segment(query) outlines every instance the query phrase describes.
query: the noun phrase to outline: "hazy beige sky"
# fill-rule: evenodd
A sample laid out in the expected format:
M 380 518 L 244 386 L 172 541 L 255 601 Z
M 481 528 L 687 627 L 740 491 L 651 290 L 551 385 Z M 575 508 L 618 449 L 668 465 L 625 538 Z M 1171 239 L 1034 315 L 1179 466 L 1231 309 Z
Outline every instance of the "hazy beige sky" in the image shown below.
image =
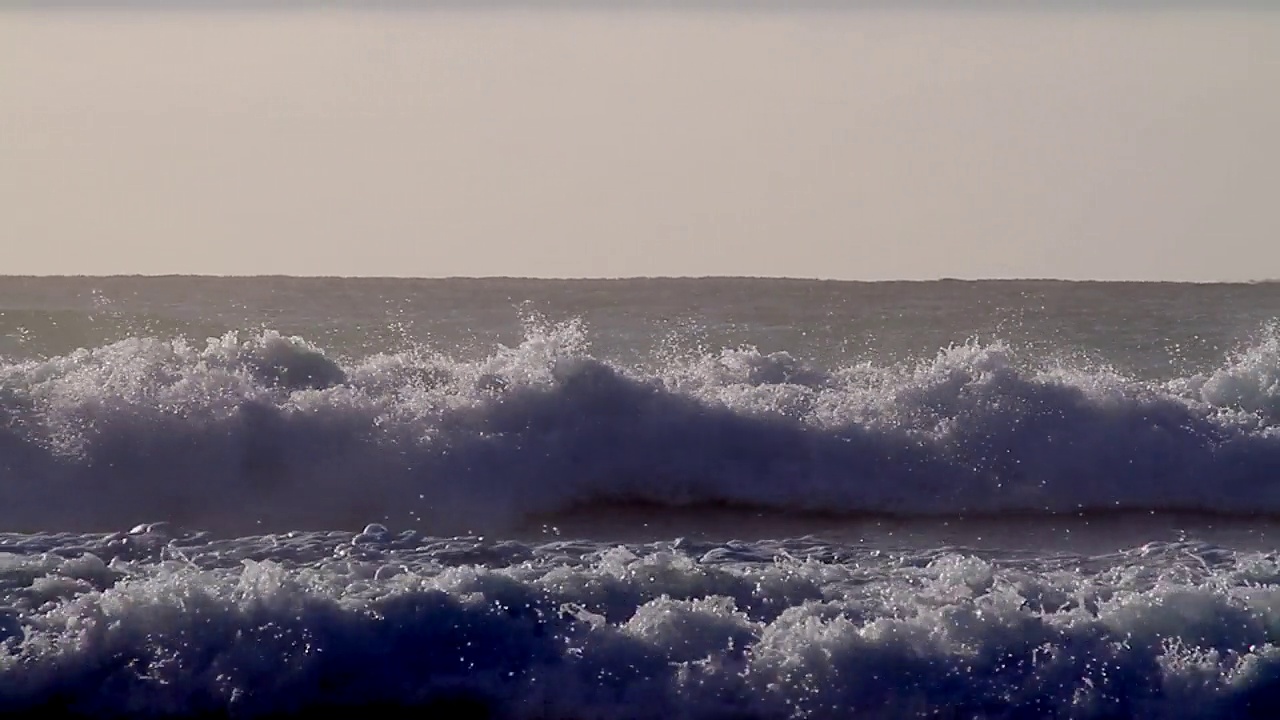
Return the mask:
M 1280 276 L 1280 12 L 1188 10 L 1151 12 L 943 10 L 757 11 L 600 11 L 370 12 L 332 9 L 310 12 L 0 11 L 0 272 L 575 276 L 776 275 L 865 279 L 1011 276 L 1210 280 Z

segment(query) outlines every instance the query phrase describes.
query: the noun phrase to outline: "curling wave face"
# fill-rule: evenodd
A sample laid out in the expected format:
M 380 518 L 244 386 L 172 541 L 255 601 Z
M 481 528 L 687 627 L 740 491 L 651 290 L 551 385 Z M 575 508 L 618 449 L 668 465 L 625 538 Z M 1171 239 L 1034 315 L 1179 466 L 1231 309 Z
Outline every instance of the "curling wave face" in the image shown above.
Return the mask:
M 1127 378 L 1109 370 L 1021 356 L 999 343 L 948 348 L 925 362 L 823 369 L 784 354 L 731 349 L 715 354 L 677 354 L 654 369 L 627 368 L 591 356 L 581 323 L 529 328 L 524 342 L 473 362 L 419 350 L 339 361 L 304 339 L 267 332 L 210 339 L 204 346 L 181 339 L 134 338 L 57 357 L 0 365 L 0 527 L 12 530 L 107 530 L 160 519 L 234 534 L 348 528 L 376 521 L 438 535 L 500 530 L 573 509 L 613 503 L 742 506 L 782 513 L 813 512 L 913 516 L 1142 510 L 1280 515 L 1280 335 L 1273 331 L 1211 373 L 1161 383 Z

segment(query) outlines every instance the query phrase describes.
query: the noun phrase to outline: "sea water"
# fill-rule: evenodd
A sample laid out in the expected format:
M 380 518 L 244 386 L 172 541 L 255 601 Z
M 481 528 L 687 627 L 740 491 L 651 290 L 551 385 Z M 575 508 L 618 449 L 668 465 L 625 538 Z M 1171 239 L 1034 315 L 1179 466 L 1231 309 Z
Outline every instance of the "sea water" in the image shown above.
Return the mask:
M 0 278 L 0 713 L 91 717 L 305 717 L 315 714 L 498 718 L 1274 718 L 1280 709 L 1280 284 L 1211 285 L 1014 282 L 842 283 L 753 279 L 587 281 L 229 278 Z

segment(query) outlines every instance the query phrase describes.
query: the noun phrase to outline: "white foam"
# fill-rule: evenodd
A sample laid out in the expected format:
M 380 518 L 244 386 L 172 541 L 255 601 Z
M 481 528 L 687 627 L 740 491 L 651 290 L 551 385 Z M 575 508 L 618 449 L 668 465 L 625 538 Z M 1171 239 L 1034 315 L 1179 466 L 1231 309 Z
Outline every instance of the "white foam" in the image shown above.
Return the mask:
M 1190 544 L 1160 544 L 1107 557 L 1016 558 L 948 552 L 909 554 L 844 547 L 845 562 L 823 560 L 831 547 L 808 542 L 628 546 L 496 544 L 475 540 L 391 540 L 375 557 L 336 559 L 333 550 L 351 546 L 351 534 L 297 535 L 214 542 L 183 541 L 187 560 L 60 557 L 72 541 L 110 553 L 107 538 L 27 538 L 46 552 L 14 555 L 0 568 L 0 712 L 72 710 L 85 716 L 181 717 L 212 713 L 257 717 L 325 709 L 416 708 L 460 715 L 465 709 L 497 717 L 788 717 L 911 716 L 1230 717 L 1256 711 L 1280 680 L 1280 598 L 1276 557 Z M 506 559 L 479 565 L 459 560 L 461 550 Z
M 591 357 L 584 327 L 530 325 L 526 341 L 478 361 L 461 361 L 420 349 L 359 359 L 335 359 L 308 341 L 271 332 L 213 338 L 202 346 L 180 339 L 135 338 L 65 356 L 0 366 L 0 527 L 15 529 L 111 529 L 160 520 L 236 533 L 309 528 L 359 528 L 370 522 L 440 534 L 508 529 L 540 516 L 598 504 L 640 502 L 662 506 L 741 505 L 781 512 L 887 513 L 907 515 L 1167 509 L 1227 513 L 1280 514 L 1280 430 L 1274 422 L 1279 342 L 1273 332 L 1207 377 L 1162 385 L 1125 378 L 1110 370 L 1023 357 L 1001 344 L 972 344 L 944 350 L 927 362 L 817 369 L 785 353 L 762 354 L 748 348 L 685 358 L 649 372 L 625 368 Z
M 1270 423 L 1280 422 L 1280 327 L 1272 326 L 1261 341 L 1254 344 L 1239 354 L 1228 364 L 1211 375 L 1204 383 L 1201 390 L 1204 400 L 1215 406 L 1257 413 Z

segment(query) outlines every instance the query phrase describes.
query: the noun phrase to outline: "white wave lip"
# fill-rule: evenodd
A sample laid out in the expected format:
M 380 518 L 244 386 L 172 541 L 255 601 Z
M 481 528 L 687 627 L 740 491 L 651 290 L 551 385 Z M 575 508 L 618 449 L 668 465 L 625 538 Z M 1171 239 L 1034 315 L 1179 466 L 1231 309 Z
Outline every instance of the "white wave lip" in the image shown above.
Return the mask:
M 12 529 L 109 529 L 157 519 L 237 532 L 357 527 L 374 520 L 439 534 L 499 529 L 585 505 L 638 502 L 669 506 L 723 503 L 778 511 L 937 515 L 1142 510 L 1280 514 L 1280 342 L 1274 333 L 1208 375 L 1160 385 L 1120 377 L 1113 372 L 1017 357 L 1007 346 L 971 344 L 942 351 L 931 361 L 888 367 L 814 368 L 784 353 L 767 355 L 748 349 L 675 358 L 657 370 L 626 369 L 592 357 L 580 323 L 530 328 L 524 342 L 473 363 L 421 350 L 350 360 L 334 359 L 307 341 L 270 332 L 210 339 L 203 347 L 182 339 L 135 338 L 54 358 L 0 366 L 0 526 Z

